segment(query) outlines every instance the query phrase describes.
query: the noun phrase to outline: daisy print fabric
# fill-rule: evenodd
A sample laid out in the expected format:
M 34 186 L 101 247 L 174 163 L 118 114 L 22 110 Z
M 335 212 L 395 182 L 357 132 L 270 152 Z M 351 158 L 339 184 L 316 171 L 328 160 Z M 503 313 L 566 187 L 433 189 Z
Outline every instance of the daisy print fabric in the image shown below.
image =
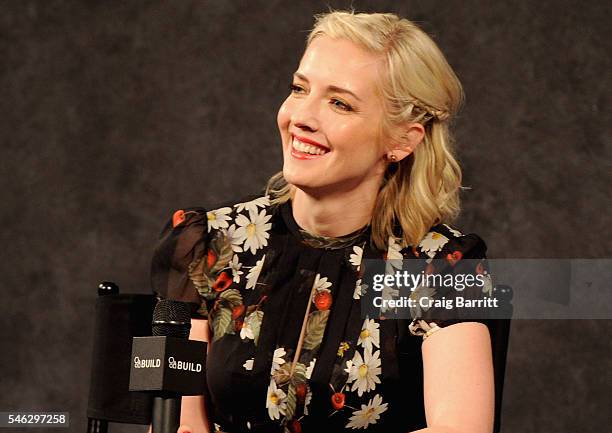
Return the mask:
M 451 323 L 429 321 L 428 311 L 414 311 L 411 320 L 385 320 L 361 315 L 361 301 L 369 289 L 362 281 L 363 259 L 385 258 L 389 272 L 400 268 L 402 260 L 414 258 L 435 259 L 447 256 L 457 264 L 464 258 L 483 258 L 480 271 L 487 272 L 482 239 L 472 234 L 464 235 L 457 229 L 447 224 L 434 226 L 417 245 L 405 246 L 401 237 L 389 238 L 387 251 L 377 251 L 369 241 L 371 230 L 369 225 L 343 237 L 326 237 L 310 234 L 297 225 L 292 214 L 291 201 L 273 206 L 269 196 L 259 195 L 205 209 L 198 207 L 181 209 L 175 212 L 163 228 L 153 257 L 151 274 L 153 290 L 159 297 L 184 301 L 192 305 L 192 319 L 207 320 L 210 336 L 205 375 L 210 396 L 210 421 L 218 432 L 294 433 L 299 432 L 406 432 L 426 427 L 423 403 L 421 346 L 424 336 Z M 382 295 L 391 298 L 398 295 L 390 289 Z M 437 296 L 424 288 L 421 293 Z
M 417 247 L 411 249 L 414 257 L 426 259 L 429 264 L 424 272 L 429 273 L 437 271 L 435 266 L 449 266 L 452 273 L 469 274 L 473 275 L 482 274 L 484 284 L 482 288 L 476 286 L 467 288 L 459 293 L 466 299 L 478 299 L 492 295 L 493 283 L 486 260 L 486 245 L 481 238 L 473 234 L 465 235 L 457 229 L 447 224 L 440 224 L 430 230 Z M 411 293 L 410 297 L 417 301 L 415 306 L 409 310 L 412 320 L 408 327 L 411 335 L 420 336 L 425 339 L 442 328 L 465 320 L 474 321 L 474 319 L 461 317 L 461 309 L 448 310 L 441 307 L 423 308 L 418 301 L 421 298 L 428 298 L 432 301 L 443 298 L 449 299 L 458 293 L 452 288 L 445 290 L 433 287 L 419 286 Z M 486 311 L 482 308 L 477 314 L 473 308 L 471 314 L 478 318 L 479 322 L 486 323 Z

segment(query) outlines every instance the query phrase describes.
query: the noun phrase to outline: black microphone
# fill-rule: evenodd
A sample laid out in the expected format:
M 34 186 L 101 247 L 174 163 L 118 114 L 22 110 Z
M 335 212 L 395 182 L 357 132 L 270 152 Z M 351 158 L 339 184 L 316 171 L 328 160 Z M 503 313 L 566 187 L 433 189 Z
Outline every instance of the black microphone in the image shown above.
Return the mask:
M 148 391 L 154 393 L 152 418 L 152 433 L 176 433 L 180 423 L 181 399 L 182 395 L 200 395 L 204 393 L 205 385 L 205 376 L 204 371 L 206 351 L 206 343 L 188 339 L 191 322 L 190 318 L 191 310 L 190 305 L 184 302 L 169 300 L 159 300 L 153 314 L 152 329 L 153 337 L 134 337 L 132 348 L 132 362 L 130 378 L 130 391 Z
M 161 300 L 156 306 L 153 316 L 152 327 L 152 336 L 168 336 L 183 339 L 188 339 L 189 333 L 191 327 L 190 310 L 188 305 L 181 302 L 166 300 Z M 181 395 L 174 392 L 163 392 L 153 398 L 152 423 L 152 433 L 176 433 L 180 423 L 181 401 Z

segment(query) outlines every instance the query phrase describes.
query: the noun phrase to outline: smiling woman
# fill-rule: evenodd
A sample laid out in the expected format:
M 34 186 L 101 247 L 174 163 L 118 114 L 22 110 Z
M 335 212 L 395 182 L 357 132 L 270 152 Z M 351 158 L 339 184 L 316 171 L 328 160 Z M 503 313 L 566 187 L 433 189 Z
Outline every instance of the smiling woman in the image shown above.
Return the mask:
M 313 228 L 307 214 L 295 213 L 299 209 L 305 209 L 309 206 L 301 204 L 304 198 L 325 196 L 330 197 L 342 198 L 344 202 L 376 198 L 387 164 L 383 156 L 385 151 L 377 135 L 383 116 L 382 105 L 376 90 L 379 63 L 376 55 L 361 48 L 348 40 L 319 36 L 310 43 L 294 76 L 291 93 L 279 110 L 278 123 L 283 143 L 284 162 L 283 177 L 298 193 L 294 200 L 294 215 L 299 224 L 307 230 Z M 362 215 L 356 215 L 353 221 L 343 223 L 342 231 L 350 232 L 368 223 L 370 217 L 364 206 Z M 347 233 L 334 233 L 334 227 L 327 227 L 320 234 L 341 235 Z
M 315 185 L 324 185 L 343 195 L 348 203 L 364 197 L 376 197 L 376 203 L 367 203 L 365 207 L 374 207 L 374 212 L 356 219 L 354 226 L 371 215 L 373 239 L 379 249 L 383 250 L 397 223 L 401 228 L 404 240 L 409 244 L 418 243 L 433 224 L 454 219 L 459 213 L 459 190 L 462 172 L 452 153 L 449 120 L 458 110 L 463 100 L 461 84 L 436 44 L 413 23 L 390 14 L 362 14 L 339 13 L 319 16 L 315 28 L 308 37 L 307 47 L 291 85 L 291 94 L 279 110 L 278 123 L 283 143 L 284 169 L 270 180 L 268 190 L 278 204 L 292 198 L 299 203 L 301 193 L 294 197 L 300 174 L 317 180 Z M 336 151 L 325 158 L 312 158 L 321 164 L 300 165 L 287 149 L 301 143 L 319 144 L 329 151 L 332 145 Z M 302 223 L 306 217 L 295 216 Z
M 283 170 L 271 178 L 263 194 L 205 210 L 198 207 L 177 211 L 164 228 L 153 259 L 152 280 L 157 295 L 193 303 L 194 338 L 208 339 L 207 380 L 209 399 L 185 399 L 182 431 L 255 432 L 336 432 L 357 430 L 369 432 L 491 432 L 493 423 L 493 381 L 490 340 L 487 328 L 480 320 L 440 319 L 438 307 L 416 309 L 410 321 L 361 316 L 363 260 L 375 258 L 414 260 L 421 259 L 446 261 L 451 273 L 468 266 L 462 257 L 479 263 L 474 273 L 485 273 L 485 244 L 476 234 L 464 234 L 449 224 L 459 211 L 460 169 L 452 153 L 449 122 L 462 102 L 461 84 L 435 43 L 413 23 L 392 14 L 356 14 L 352 12 L 332 12 L 318 17 L 290 86 L 290 94 L 279 109 L 277 119 L 283 150 Z M 462 290 L 463 297 L 481 298 L 482 292 Z M 432 298 L 448 296 L 448 292 L 430 290 Z

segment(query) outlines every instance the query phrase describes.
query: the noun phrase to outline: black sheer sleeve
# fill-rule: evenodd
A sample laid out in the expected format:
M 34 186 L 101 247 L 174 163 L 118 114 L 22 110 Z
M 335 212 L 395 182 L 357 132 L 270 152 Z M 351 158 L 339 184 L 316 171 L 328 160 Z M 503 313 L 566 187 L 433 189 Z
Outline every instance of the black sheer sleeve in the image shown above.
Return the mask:
M 205 259 L 208 241 L 207 218 L 207 212 L 202 208 L 197 207 L 176 211 L 171 219 L 167 222 L 162 230 L 156 247 L 153 256 L 151 268 L 151 279 L 153 292 L 160 298 L 176 300 L 190 303 L 192 307 L 192 318 L 207 319 L 207 299 L 199 289 L 199 282 L 195 274 L 196 269 Z

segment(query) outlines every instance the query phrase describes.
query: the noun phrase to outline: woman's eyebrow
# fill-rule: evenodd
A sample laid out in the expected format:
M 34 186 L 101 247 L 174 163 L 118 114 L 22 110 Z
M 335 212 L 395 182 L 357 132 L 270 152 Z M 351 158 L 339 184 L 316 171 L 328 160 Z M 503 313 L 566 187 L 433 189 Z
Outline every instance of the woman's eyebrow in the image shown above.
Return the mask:
M 358 96 L 349 90 L 333 85 L 331 85 L 327 87 L 328 92 L 329 91 L 349 94 L 359 101 L 362 101 Z M 293 75 L 308 83 L 309 81 L 306 76 L 296 71 Z

